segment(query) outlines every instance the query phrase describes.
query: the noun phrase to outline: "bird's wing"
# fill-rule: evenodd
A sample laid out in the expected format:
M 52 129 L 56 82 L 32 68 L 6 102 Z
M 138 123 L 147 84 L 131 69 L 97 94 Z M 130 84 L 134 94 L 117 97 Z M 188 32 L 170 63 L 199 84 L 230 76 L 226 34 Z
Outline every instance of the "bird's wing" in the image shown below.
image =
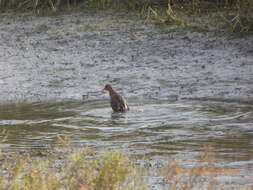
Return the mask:
M 111 100 L 111 105 L 114 111 L 122 111 L 129 110 L 129 108 L 125 99 L 121 96 L 117 94 L 115 94 L 113 98 Z
M 117 112 L 118 111 L 120 111 L 120 108 L 118 103 L 115 99 L 111 99 L 111 101 L 110 101 L 112 109 Z

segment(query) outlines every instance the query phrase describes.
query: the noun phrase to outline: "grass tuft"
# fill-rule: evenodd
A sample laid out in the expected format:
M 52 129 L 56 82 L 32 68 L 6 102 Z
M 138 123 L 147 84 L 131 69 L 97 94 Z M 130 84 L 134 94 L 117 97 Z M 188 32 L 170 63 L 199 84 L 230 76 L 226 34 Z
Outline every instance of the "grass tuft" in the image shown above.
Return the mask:
M 91 157 L 93 151 L 87 147 L 78 151 L 75 151 L 67 156 L 64 160 L 57 159 L 52 157 L 46 158 L 26 156 L 25 158 L 21 157 L 11 161 L 9 159 L 5 159 L 1 164 L 0 169 L 0 190 L 29 190 L 33 189 L 46 190 L 55 190 L 59 189 L 68 190 L 132 190 L 142 190 L 147 189 L 140 180 L 137 180 L 135 169 L 132 167 L 128 158 L 118 151 L 113 152 L 109 151 L 99 156 Z
M 72 151 L 69 153 L 63 152 L 47 155 L 42 157 L 37 155 L 35 156 L 30 154 L 17 156 L 14 158 L 10 158 L 0 152 L 0 190 L 30 190 L 34 189 L 45 190 L 148 190 L 142 177 L 148 174 L 154 172 L 154 168 L 135 168 L 132 160 L 120 151 L 110 151 L 97 155 L 92 148 L 83 148 L 81 149 Z M 223 189 L 231 189 L 230 186 L 226 187 L 232 182 L 223 182 L 226 184 L 221 184 L 217 179 L 221 176 L 237 174 L 238 170 L 231 168 L 225 168 L 217 167 L 215 163 L 214 154 L 211 146 L 206 146 L 195 165 L 190 168 L 185 168 L 176 160 L 171 161 L 166 165 L 159 169 L 159 175 L 164 174 L 164 179 L 170 190 L 181 190 L 204 189 L 213 190 L 223 188 Z M 68 142 L 66 143 L 64 138 L 60 138 L 58 142 L 63 142 L 62 148 L 71 148 Z M 247 189 L 247 187 L 241 186 L 237 189 Z M 144 172 L 147 169 L 147 173 Z
M 162 24 L 174 24 L 182 26 L 209 28 L 216 27 L 219 31 L 224 30 L 235 32 L 246 32 L 253 31 L 253 0 L 218 0 L 214 1 L 208 0 L 191 0 L 187 1 L 181 0 L 18 0 L 0 0 L 0 9 L 4 10 L 7 9 L 12 8 L 16 10 L 28 11 L 32 11 L 36 14 L 41 15 L 45 14 L 56 13 L 61 10 L 72 9 L 72 7 L 85 10 L 96 9 L 101 9 L 128 10 L 137 10 L 143 15 L 145 15 L 149 18 L 153 19 Z M 165 11 L 161 14 L 159 13 Z

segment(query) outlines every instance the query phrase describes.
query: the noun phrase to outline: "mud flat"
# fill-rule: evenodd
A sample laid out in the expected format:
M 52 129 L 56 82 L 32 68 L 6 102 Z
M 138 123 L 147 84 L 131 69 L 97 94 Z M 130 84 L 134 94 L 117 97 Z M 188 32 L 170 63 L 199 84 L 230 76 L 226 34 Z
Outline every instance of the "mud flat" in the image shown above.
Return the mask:
M 98 13 L 75 13 L 49 17 L 38 17 L 27 14 L 11 15 L 2 13 L 0 19 L 0 81 L 1 91 L 0 98 L 1 102 L 60 100 L 69 99 L 81 100 L 84 94 L 86 99 L 105 98 L 99 91 L 105 83 L 110 83 L 124 93 L 126 97 L 135 98 L 176 99 L 193 98 L 253 100 L 253 36 L 240 37 L 219 35 L 194 31 L 188 29 L 175 32 L 172 27 L 158 27 L 152 24 L 145 24 L 134 16 L 124 14 L 106 13 L 96 12 Z

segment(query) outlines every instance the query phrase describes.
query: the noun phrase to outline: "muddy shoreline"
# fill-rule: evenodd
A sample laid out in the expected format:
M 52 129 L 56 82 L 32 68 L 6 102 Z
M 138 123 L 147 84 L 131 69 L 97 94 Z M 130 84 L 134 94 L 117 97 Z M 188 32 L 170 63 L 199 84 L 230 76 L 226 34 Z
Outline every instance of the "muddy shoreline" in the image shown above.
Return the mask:
M 253 101 L 253 36 L 240 37 L 226 36 L 218 36 L 212 33 L 206 33 L 189 30 L 172 31 L 173 26 L 157 26 L 153 24 L 144 24 L 142 20 L 133 15 L 114 13 L 97 12 L 93 14 L 81 12 L 50 17 L 38 17 L 27 14 L 21 14 L 13 16 L 2 13 L 0 31 L 0 84 L 1 88 L 0 99 L 1 103 L 10 102 L 63 101 L 69 99 L 74 100 L 105 99 L 105 95 L 99 92 L 105 83 L 110 83 L 130 99 L 143 98 L 151 98 L 165 100 L 195 98 Z

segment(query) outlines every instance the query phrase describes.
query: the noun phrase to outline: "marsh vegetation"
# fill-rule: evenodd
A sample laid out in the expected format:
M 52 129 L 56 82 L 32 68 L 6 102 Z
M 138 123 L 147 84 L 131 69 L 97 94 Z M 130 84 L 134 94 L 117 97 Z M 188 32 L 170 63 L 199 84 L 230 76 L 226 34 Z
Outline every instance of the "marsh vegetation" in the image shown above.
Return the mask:
M 209 25 L 225 24 L 226 28 L 233 32 L 247 32 L 253 30 L 253 1 L 249 0 L 218 0 L 214 1 L 208 0 L 138 0 L 62 0 L 19 0 L 21 1 L 13 0 L 0 0 L 0 7 L 3 10 L 10 9 L 25 11 L 32 11 L 38 15 L 43 15 L 71 9 L 88 11 L 92 9 L 102 9 L 106 10 L 111 9 L 118 11 L 126 10 L 129 11 L 138 11 L 142 17 L 150 18 L 155 20 L 159 23 L 168 24 L 176 24 L 186 26 L 205 28 Z M 207 25 L 203 25 L 204 22 Z
M 6 156 L 0 152 L 0 158 L 1 162 L 0 169 L 0 190 L 30 190 L 34 189 L 47 190 L 133 190 L 146 190 L 150 189 L 144 176 L 150 175 L 150 173 L 160 173 L 160 177 L 163 182 L 163 189 L 176 190 L 184 190 L 203 189 L 214 190 L 224 188 L 229 190 L 234 188 L 230 187 L 231 181 L 219 181 L 218 178 L 222 176 L 233 175 L 238 174 L 237 170 L 230 167 L 221 167 L 216 164 L 213 159 L 214 154 L 212 146 L 205 146 L 199 157 L 198 163 L 190 168 L 186 168 L 175 160 L 167 160 L 164 164 L 157 168 L 153 168 L 142 166 L 136 166 L 136 158 L 127 155 L 120 151 L 108 151 L 98 154 L 91 148 L 72 149 L 68 144 L 68 151 L 66 151 L 66 146 L 64 138 L 60 138 L 60 141 L 64 143 L 65 151 L 60 151 L 56 148 L 53 150 L 35 155 L 30 154 Z M 250 186 L 239 185 L 235 188 L 242 190 L 250 188 Z

